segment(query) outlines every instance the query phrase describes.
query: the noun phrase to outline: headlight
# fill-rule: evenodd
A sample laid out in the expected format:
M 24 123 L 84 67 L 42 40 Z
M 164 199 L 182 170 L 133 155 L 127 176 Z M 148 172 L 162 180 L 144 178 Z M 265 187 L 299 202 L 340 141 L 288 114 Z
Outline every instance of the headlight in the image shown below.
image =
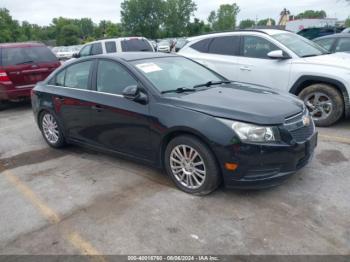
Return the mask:
M 232 128 L 233 131 L 237 134 L 241 141 L 246 142 L 258 142 L 262 143 L 267 142 L 275 142 L 280 140 L 279 132 L 277 127 L 260 126 L 241 122 L 228 120 L 224 119 L 218 119 L 222 122 Z

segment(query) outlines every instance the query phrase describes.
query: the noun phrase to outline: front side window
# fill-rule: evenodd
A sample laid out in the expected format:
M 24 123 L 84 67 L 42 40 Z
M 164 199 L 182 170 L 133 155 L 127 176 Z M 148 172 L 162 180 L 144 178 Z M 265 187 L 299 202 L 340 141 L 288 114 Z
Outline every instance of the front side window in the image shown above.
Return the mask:
M 88 46 L 83 47 L 80 52 L 80 56 L 83 57 L 90 56 L 91 54 L 91 48 L 92 46 L 90 45 L 86 45 Z
M 53 83 L 57 86 L 64 86 L 65 76 L 66 70 L 62 70 L 64 71 L 59 72 L 54 79 L 55 79 L 55 83 Z
M 206 39 L 199 41 L 198 42 L 191 45 L 191 49 L 192 47 L 193 49 L 199 51 L 197 52 L 208 53 L 210 42 L 211 44 L 212 39 L 211 38 L 207 38 L 209 39 Z
M 123 66 L 116 62 L 112 61 L 104 60 L 99 61 L 97 76 L 97 91 L 112 94 L 116 94 L 120 95 L 127 86 L 137 85 L 137 81 L 131 76 Z
M 333 39 L 331 38 L 326 38 L 328 39 L 324 39 L 316 40 L 315 42 L 325 49 L 329 51 L 331 51 L 331 49 L 335 40 L 333 37 Z
M 163 58 L 139 60 L 133 62 L 136 68 L 161 92 L 173 90 L 180 88 L 194 88 L 195 85 L 199 85 L 211 81 L 215 82 L 224 80 L 222 77 L 206 68 L 190 60 L 183 57 L 163 57 Z
M 329 52 L 315 43 L 305 38 L 295 34 L 289 33 L 282 33 L 280 34 L 276 34 L 272 36 L 272 37 L 292 51 L 297 55 L 300 57 L 305 57 L 316 56 L 326 54 Z
M 216 54 L 224 55 L 237 56 L 239 53 L 240 37 L 238 36 L 225 36 L 223 37 L 218 37 L 214 38 L 209 47 L 209 53 Z
M 56 62 L 58 61 L 56 57 L 51 50 L 44 46 L 38 46 L 34 47 L 17 47 L 3 48 L 2 51 L 2 66 L 16 65 L 32 63 L 49 62 Z
M 281 49 L 267 40 L 260 37 L 252 36 L 245 36 L 243 42 L 243 56 L 253 58 L 265 59 L 269 59 L 268 54 L 269 52 Z
M 92 44 L 91 53 L 93 55 L 98 55 L 103 53 L 102 44 L 100 43 L 94 43 L 96 44 Z
M 64 86 L 77 89 L 82 89 L 86 90 L 89 89 L 88 85 L 90 72 L 93 61 L 87 61 L 76 64 L 70 66 L 66 69 Z
M 116 43 L 115 41 L 107 41 L 109 42 L 105 42 L 105 46 L 107 54 L 108 53 L 115 53 L 117 52 Z
M 350 37 L 348 38 L 343 38 L 339 39 L 338 43 L 336 47 L 336 52 L 350 52 Z

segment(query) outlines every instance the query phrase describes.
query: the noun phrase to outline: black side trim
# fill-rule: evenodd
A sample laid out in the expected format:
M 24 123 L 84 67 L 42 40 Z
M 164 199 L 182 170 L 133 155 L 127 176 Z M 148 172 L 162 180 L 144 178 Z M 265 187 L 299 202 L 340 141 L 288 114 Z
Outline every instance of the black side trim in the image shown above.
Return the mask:
M 306 75 L 301 77 L 296 81 L 292 87 L 289 92 L 293 94 L 297 95 L 302 91 L 303 87 L 303 83 L 307 82 L 311 82 L 315 83 L 319 82 L 320 83 L 327 83 L 332 85 L 336 87 L 342 93 L 344 101 L 345 109 L 345 117 L 348 118 L 350 117 L 350 99 L 349 94 L 344 84 L 337 80 L 336 80 L 329 78 L 317 76 L 314 76 Z

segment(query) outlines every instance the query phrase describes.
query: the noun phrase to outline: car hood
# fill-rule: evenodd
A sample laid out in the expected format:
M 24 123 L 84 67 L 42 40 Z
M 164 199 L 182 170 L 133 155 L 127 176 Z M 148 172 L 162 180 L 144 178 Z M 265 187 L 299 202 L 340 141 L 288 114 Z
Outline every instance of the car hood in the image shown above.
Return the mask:
M 295 61 L 295 63 L 311 64 L 329 66 L 346 69 L 350 69 L 350 53 L 344 53 L 346 52 L 342 53 L 337 53 L 312 57 L 302 58 L 299 60 Z
M 206 90 L 200 90 L 194 93 L 184 94 L 172 94 L 167 97 L 173 105 L 204 113 L 212 116 L 252 123 L 264 125 L 281 124 L 286 120 L 284 119 L 302 112 L 304 106 L 301 100 L 287 93 L 283 93 L 263 87 L 240 83 L 233 83 L 224 86 L 211 88 Z

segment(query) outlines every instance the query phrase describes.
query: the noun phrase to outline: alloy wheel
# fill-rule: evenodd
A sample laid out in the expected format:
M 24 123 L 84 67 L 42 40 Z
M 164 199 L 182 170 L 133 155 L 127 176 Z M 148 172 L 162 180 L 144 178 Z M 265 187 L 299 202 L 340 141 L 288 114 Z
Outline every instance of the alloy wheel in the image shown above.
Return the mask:
M 56 144 L 59 140 L 60 133 L 59 132 L 59 128 L 57 123 L 55 119 L 51 114 L 47 113 L 43 116 L 42 121 L 42 128 L 44 135 L 48 142 L 52 144 Z
M 186 145 L 179 145 L 174 147 L 170 155 L 170 164 L 171 170 L 175 178 L 179 182 L 185 187 L 189 189 L 197 189 L 201 187 L 204 183 L 206 179 L 206 167 L 202 157 L 200 155 L 195 149 L 190 146 Z
M 331 114 L 333 110 L 333 103 L 329 96 L 323 93 L 319 92 L 314 92 L 316 93 L 312 93 L 305 98 L 304 102 L 308 108 L 312 117 L 316 120 L 323 120 L 329 117 Z

